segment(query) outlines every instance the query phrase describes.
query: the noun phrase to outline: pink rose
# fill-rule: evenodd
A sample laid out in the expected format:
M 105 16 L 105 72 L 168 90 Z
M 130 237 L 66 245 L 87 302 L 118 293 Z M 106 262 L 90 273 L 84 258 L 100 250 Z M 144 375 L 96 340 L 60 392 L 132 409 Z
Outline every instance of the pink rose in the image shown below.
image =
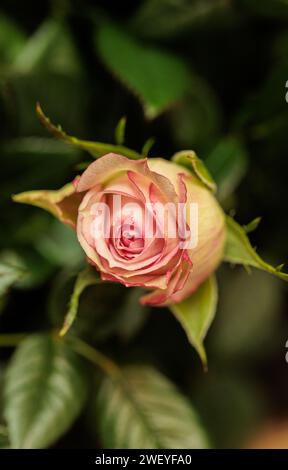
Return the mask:
M 192 152 L 187 152 L 193 159 L 192 166 L 199 177 L 184 167 L 173 162 L 158 158 L 132 160 L 120 155 L 109 153 L 90 164 L 86 171 L 73 182 L 56 191 L 29 191 L 12 197 L 16 201 L 32 204 L 47 210 L 76 230 L 79 241 L 87 256 L 88 260 L 100 273 L 102 279 L 119 282 L 127 286 L 143 286 L 151 291 L 141 298 L 142 304 L 161 305 L 172 304 L 182 301 L 196 290 L 198 286 L 210 276 L 222 260 L 226 229 L 224 215 L 222 210 L 209 188 L 213 186 L 204 168 L 199 172 L 202 164 Z M 181 157 L 187 155 L 185 151 L 174 156 Z
M 126 286 L 141 286 L 154 290 L 140 299 L 143 304 L 160 305 L 179 302 L 192 293 L 217 267 L 222 257 L 225 234 L 223 213 L 212 193 L 194 176 L 186 169 L 172 162 L 157 158 L 134 161 L 120 155 L 110 153 L 93 162 L 74 183 L 76 194 L 72 196 L 78 212 L 76 225 L 78 239 L 89 260 L 100 273 L 103 280 L 120 282 Z

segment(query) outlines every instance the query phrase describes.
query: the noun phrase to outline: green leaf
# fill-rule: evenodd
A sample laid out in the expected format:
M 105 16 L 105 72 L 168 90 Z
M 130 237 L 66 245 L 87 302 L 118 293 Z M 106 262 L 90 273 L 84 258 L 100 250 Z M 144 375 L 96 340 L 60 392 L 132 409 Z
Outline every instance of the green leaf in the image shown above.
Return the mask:
M 71 170 L 76 163 L 80 154 L 79 150 L 70 148 L 62 142 L 49 138 L 27 137 L 25 138 L 17 138 L 6 141 L 0 144 L 1 162 L 1 166 L 6 178 L 2 180 L 0 191 L 0 198 L 5 201 L 9 198 L 9 194 L 38 188 L 55 187 L 62 185 L 64 181 L 71 177 Z M 34 121 L 37 122 L 34 114 Z M 19 225 L 19 219 L 16 224 Z
M 266 358 L 273 357 L 274 351 L 277 353 L 279 338 L 283 327 L 281 321 L 281 314 L 283 307 L 284 293 L 280 282 L 273 276 L 268 276 L 262 270 L 254 270 L 249 276 L 244 269 L 234 269 L 232 274 L 228 265 L 221 267 L 219 282 L 221 286 L 221 295 L 217 312 L 217 317 L 213 329 L 213 334 L 210 344 L 210 353 L 213 358 L 217 358 L 219 362 L 232 364 L 237 361 L 237 365 L 249 363 L 251 365 L 259 360 L 265 362 Z
M 146 116 L 151 119 L 154 118 L 175 103 L 185 97 L 190 86 L 190 74 L 184 62 L 178 57 L 153 47 L 145 45 L 139 42 L 123 30 L 111 24 L 104 24 L 97 33 L 96 40 L 97 49 L 101 59 L 111 72 L 139 98 L 143 105 Z
M 8 429 L 5 427 L 7 426 L 0 425 L 0 449 L 10 448 L 9 447 L 9 442 Z
M 145 307 L 140 304 L 139 299 L 144 293 L 144 289 L 137 287 L 133 287 L 128 290 L 127 295 L 125 299 L 124 304 L 118 313 L 117 318 L 118 327 L 116 331 L 122 339 L 127 340 L 133 337 L 141 328 L 144 324 L 147 319 L 149 309 Z
M 274 155 L 275 150 L 275 146 L 281 145 L 282 138 L 286 142 L 287 105 L 285 97 L 287 93 L 285 89 L 288 73 L 287 46 L 287 40 L 283 36 L 284 43 L 281 45 L 275 43 L 275 49 L 283 47 L 284 50 L 278 53 L 281 57 L 273 57 L 273 66 L 270 67 L 263 81 L 258 88 L 253 98 L 247 97 L 235 118 L 236 131 L 241 133 L 243 129 L 249 129 L 249 133 L 253 140 L 266 140 L 264 149 L 269 152 L 269 143 L 273 144 L 272 155 Z M 281 42 L 281 35 L 279 39 Z
M 226 261 L 235 264 L 241 264 L 245 266 L 252 266 L 270 273 L 288 282 L 288 274 L 281 272 L 282 265 L 275 268 L 263 260 L 252 247 L 244 229 L 232 218 L 226 215 L 227 239 L 224 254 L 224 261 Z
M 125 297 L 131 290 L 118 283 L 114 283 L 102 282 L 100 287 L 92 284 L 82 292 L 78 307 L 77 320 L 73 325 L 73 334 L 93 344 L 99 344 L 105 341 L 110 337 L 118 334 L 118 330 L 122 324 L 119 312 L 122 308 Z M 56 330 L 60 330 L 63 324 L 63 317 L 67 311 L 69 303 L 74 286 L 78 268 L 76 272 L 68 266 L 63 270 L 54 278 L 49 298 L 48 309 L 49 318 L 53 326 Z
M 56 138 L 62 140 L 68 144 L 86 151 L 90 153 L 95 159 L 107 153 L 112 152 L 120 154 L 128 157 L 132 159 L 140 159 L 144 157 L 137 152 L 122 145 L 116 145 L 98 142 L 83 140 L 78 139 L 65 133 L 62 128 L 51 123 L 50 119 L 45 115 L 39 103 L 37 103 L 36 108 L 36 112 L 43 126 L 47 128 Z
M 118 123 L 115 130 L 115 138 L 116 144 L 121 145 L 124 143 L 125 139 L 126 122 L 127 120 L 125 116 L 121 118 Z
M 38 236 L 35 245 L 36 250 L 46 259 L 51 263 L 52 263 L 56 266 L 64 266 L 70 268 L 76 268 L 83 263 L 85 256 L 84 252 L 79 243 L 75 232 L 66 225 L 60 223 L 56 220 L 53 220 L 46 232 Z
M 43 135 L 43 131 L 39 125 L 38 121 L 35 117 L 35 104 L 37 101 L 45 103 L 45 107 L 51 115 L 53 115 L 56 121 L 62 123 L 64 127 L 69 128 L 72 134 L 84 134 L 86 127 L 87 105 L 89 101 L 91 92 L 91 87 L 87 86 L 87 78 L 70 72 L 69 70 L 58 71 L 49 67 L 47 68 L 40 68 L 29 73 L 10 73 L 7 82 L 10 92 L 2 95 L 5 106 L 7 119 L 6 125 L 10 125 L 11 129 L 17 130 L 17 135 L 30 136 Z M 53 169 L 55 174 L 55 169 L 53 166 L 50 170 L 50 173 Z
M 95 415 L 99 428 L 101 440 L 104 448 L 125 449 L 141 448 L 146 449 L 208 448 L 207 439 L 199 423 L 196 415 L 188 400 L 180 394 L 174 385 L 164 376 L 150 367 L 137 366 L 123 369 L 123 378 L 113 380 L 107 376 L 103 381 L 97 395 Z
M 79 304 L 80 297 L 83 291 L 89 286 L 97 284 L 101 282 L 100 278 L 97 274 L 96 270 L 88 266 L 82 271 L 78 275 L 75 283 L 73 292 L 71 297 L 68 311 L 65 317 L 64 323 L 60 331 L 60 336 L 64 336 L 68 331 L 71 327 L 77 315 Z
M 142 288 L 136 287 L 127 289 L 122 285 L 118 283 L 114 283 L 102 282 L 97 277 L 97 273 L 95 270 L 92 274 L 91 284 L 82 291 L 79 303 L 73 307 L 74 311 L 74 315 L 77 308 L 77 320 L 73 324 L 73 334 L 93 344 L 102 344 L 110 338 L 119 338 L 119 340 L 125 343 L 129 341 L 137 335 L 147 320 L 150 309 L 139 304 L 139 298 L 144 292 Z M 49 296 L 48 311 L 49 319 L 56 330 L 60 330 L 63 324 L 63 313 L 67 313 L 67 304 L 68 304 L 75 285 L 75 273 L 71 273 L 71 269 L 69 266 L 54 277 L 51 291 Z M 100 281 L 101 285 L 97 285 Z
M 55 159 L 55 162 L 60 159 L 68 159 L 72 164 L 76 162 L 76 158 L 80 155 L 80 151 L 70 149 L 62 142 L 56 141 L 50 138 L 42 137 L 18 137 L 13 139 L 7 140 L 1 145 L 1 152 L 4 152 L 8 158 L 12 158 L 15 153 L 18 157 L 18 161 L 22 159 L 27 159 L 30 164 L 36 163 L 35 156 L 37 155 L 43 157 L 43 159 Z
M 5 250 L 1 255 L 1 260 L 5 263 L 18 269 L 23 275 L 18 278 L 17 283 L 17 288 L 24 289 L 35 288 L 47 281 L 54 271 L 55 267 L 48 259 L 44 259 L 33 247 L 26 246 L 28 247 L 23 247 L 15 248 L 15 250 Z
M 175 1 L 167 0 L 145 0 L 136 11 L 131 21 L 131 26 L 136 33 L 146 37 L 159 39 L 167 38 L 168 40 L 189 30 L 189 32 L 199 25 L 205 24 L 211 17 L 214 25 L 215 23 L 215 14 L 229 8 L 228 2 L 224 0 L 179 0 Z
M 48 335 L 32 335 L 24 340 L 18 348 L 8 367 L 5 383 L 4 393 L 5 397 L 4 406 L 4 414 L 8 425 L 12 448 L 42 448 L 50 446 L 65 432 L 66 432 L 79 414 L 85 402 L 87 394 L 87 385 L 82 369 L 82 364 L 78 357 L 61 342 L 54 340 Z
M 194 172 L 201 182 L 205 184 L 212 192 L 216 191 L 216 184 L 202 160 L 199 159 L 194 151 L 190 150 L 184 150 L 177 153 L 173 155 L 172 160 L 176 163 L 185 167 Z
M 0 56 L 2 64 L 6 62 L 11 63 L 22 48 L 25 43 L 26 39 L 25 34 L 19 29 L 18 25 L 14 24 L 10 19 L 1 13 L 0 16 Z
M 220 102 L 214 91 L 204 79 L 191 70 L 191 83 L 188 96 L 183 101 L 178 103 L 169 114 L 169 128 L 177 147 L 186 149 L 195 148 L 202 152 L 206 151 L 207 147 L 210 148 L 210 142 L 214 142 L 220 132 L 222 117 L 222 112 Z
M 171 311 L 179 321 L 184 329 L 190 342 L 196 349 L 201 359 L 204 366 L 206 367 L 207 363 L 206 353 L 203 345 L 203 341 L 215 315 L 217 304 L 218 296 L 216 278 L 212 275 L 208 280 L 201 284 L 193 294 L 185 300 L 177 304 L 170 306 Z
M 243 230 L 244 229 L 246 233 L 248 233 L 252 232 L 257 229 L 258 226 L 261 221 L 261 217 L 254 218 L 251 222 L 246 225 L 243 226 Z
M 143 156 L 148 157 L 148 155 L 155 142 L 155 139 L 152 137 L 151 137 L 147 139 L 142 148 L 142 152 Z
M 238 139 L 231 137 L 226 137 L 218 142 L 218 143 L 205 159 L 205 163 L 217 183 L 218 191 L 218 197 L 223 200 L 233 193 L 243 177 L 247 169 L 247 155 L 246 150 Z
M 4 296 L 10 287 L 23 277 L 23 276 L 25 272 L 19 265 L 13 265 L 0 260 L 0 297 Z
M 72 74 L 81 74 L 83 69 L 75 46 L 68 28 L 63 22 L 52 19 L 49 19 L 43 23 L 29 39 L 16 57 L 13 64 L 13 72 L 29 73 L 38 69 L 47 69 Z

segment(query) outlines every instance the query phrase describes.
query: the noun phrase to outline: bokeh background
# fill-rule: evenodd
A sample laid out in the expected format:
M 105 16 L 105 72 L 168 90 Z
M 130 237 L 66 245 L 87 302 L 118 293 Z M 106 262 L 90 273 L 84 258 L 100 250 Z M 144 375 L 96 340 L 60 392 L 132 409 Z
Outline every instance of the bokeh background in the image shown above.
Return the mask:
M 56 189 L 72 179 L 79 171 L 79 163 L 90 160 L 88 155 L 52 138 L 41 126 L 35 114 L 35 105 L 38 100 L 47 115 L 70 134 L 82 138 L 113 143 L 115 127 L 122 116 L 127 116 L 126 145 L 140 151 L 145 141 L 152 136 L 155 140 L 149 155 L 169 158 L 177 150 L 193 148 L 206 163 L 219 185 L 219 197 L 224 208 L 245 225 L 257 216 L 263 217 L 260 226 L 250 238 L 263 258 L 276 265 L 288 260 L 287 194 L 288 156 L 288 104 L 286 100 L 288 73 L 288 2 L 283 0 L 151 0 L 120 2 L 78 0 L 31 1 L 1 0 L 0 11 L 0 258 L 1 262 L 23 267 L 27 274 L 7 290 L 1 282 L 0 334 L 46 330 L 61 326 L 75 274 L 84 257 L 72 232 L 41 210 L 12 203 L 11 194 L 33 189 Z M 288 287 L 281 281 L 261 272 L 248 273 L 242 268 L 232 268 L 226 265 L 219 270 L 220 298 L 218 313 L 206 340 L 210 372 L 204 373 L 199 360 L 176 321 L 166 309 L 141 310 L 122 286 L 98 286 L 84 293 L 74 331 L 121 362 L 144 362 L 153 364 L 173 381 L 191 400 L 214 447 L 288 447 L 288 364 L 285 360 L 288 336 Z M 55 445 L 59 447 L 101 447 L 101 441 L 85 412 Z M 0 370 L 2 376 L 14 348 L 2 347 Z

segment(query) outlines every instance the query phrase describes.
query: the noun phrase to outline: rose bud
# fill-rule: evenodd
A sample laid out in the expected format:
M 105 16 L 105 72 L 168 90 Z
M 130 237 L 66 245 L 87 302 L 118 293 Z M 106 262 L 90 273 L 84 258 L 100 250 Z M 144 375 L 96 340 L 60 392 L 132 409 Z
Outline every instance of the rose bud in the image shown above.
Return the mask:
M 74 183 L 76 193 L 69 197 L 77 210 L 76 226 L 78 239 L 90 262 L 100 273 L 102 279 L 121 283 L 128 287 L 133 286 L 142 286 L 153 290 L 140 299 L 142 304 L 160 305 L 176 303 L 186 298 L 216 269 L 222 258 L 225 236 L 224 213 L 212 193 L 198 178 L 185 168 L 175 163 L 159 158 L 144 159 L 135 161 L 120 155 L 110 153 L 93 162 Z M 68 207 L 69 198 L 65 198 Z
M 150 291 L 140 299 L 142 304 L 163 305 L 178 303 L 194 292 L 200 284 L 208 278 L 222 260 L 226 231 L 224 213 L 211 191 L 211 183 L 193 165 L 194 173 L 182 165 L 182 156 L 188 152 L 179 152 L 181 164 L 159 158 L 133 160 L 114 153 L 105 155 L 89 165 L 87 169 L 70 184 L 57 191 L 30 191 L 13 196 L 14 201 L 32 204 L 47 210 L 77 231 L 77 236 L 90 264 L 94 265 L 103 280 L 119 282 L 128 287 L 135 286 L 147 287 Z M 201 166 L 201 161 L 193 154 L 194 161 Z

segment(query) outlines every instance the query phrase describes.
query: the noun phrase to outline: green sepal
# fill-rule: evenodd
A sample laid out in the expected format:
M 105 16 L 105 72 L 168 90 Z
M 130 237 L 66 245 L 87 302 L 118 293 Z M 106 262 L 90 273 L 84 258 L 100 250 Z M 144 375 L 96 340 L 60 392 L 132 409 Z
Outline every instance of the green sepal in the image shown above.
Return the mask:
M 172 160 L 176 163 L 186 168 L 194 173 L 204 185 L 208 188 L 213 192 L 215 192 L 217 188 L 216 184 L 207 168 L 202 160 L 198 158 L 195 152 L 191 150 L 184 150 L 177 153 L 173 155 Z

